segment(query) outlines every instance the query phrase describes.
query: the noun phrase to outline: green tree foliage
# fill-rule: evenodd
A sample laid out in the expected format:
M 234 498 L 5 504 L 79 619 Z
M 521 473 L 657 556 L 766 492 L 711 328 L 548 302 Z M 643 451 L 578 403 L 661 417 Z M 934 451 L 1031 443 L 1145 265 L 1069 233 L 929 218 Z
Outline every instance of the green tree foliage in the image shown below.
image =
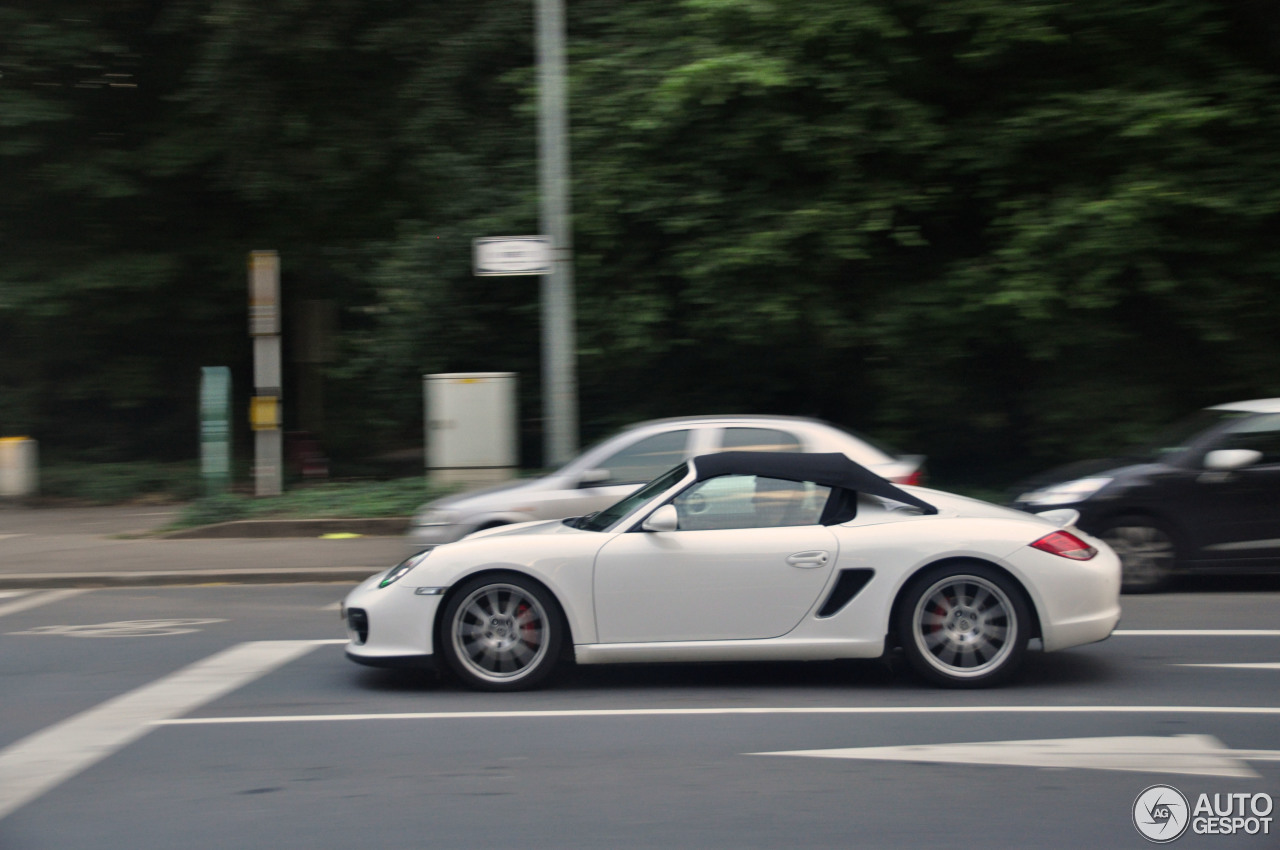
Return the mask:
M 1269 152 L 1277 133 L 1274 27 L 1263 6 L 1210 3 L 859 3 L 690 0 L 661 20 L 605 11 L 604 37 L 585 40 L 577 68 L 580 195 L 582 250 L 599 250 L 597 334 L 605 353 L 625 342 L 637 380 L 658 362 L 680 405 L 710 394 L 711 403 L 813 412 L 890 434 L 970 474 L 1102 451 L 1198 404 L 1275 391 L 1277 288 L 1277 181 Z M 621 296 L 633 309 L 607 310 Z
M 568 1 L 580 386 L 584 437 L 644 416 L 739 410 L 814 414 L 884 436 L 905 449 L 929 453 L 936 471 L 992 483 L 1047 462 L 1101 451 L 1200 404 L 1280 392 L 1276 233 L 1280 209 L 1277 20 L 1265 0 L 1030 0 L 684 0 Z M 536 280 L 471 276 L 471 238 L 536 231 L 535 91 L 530 0 L 124 0 L 111 4 L 22 0 L 0 8 L 0 426 L 79 454 L 188 456 L 195 449 L 194 398 L 200 365 L 231 364 L 240 400 L 249 387 L 244 254 L 265 247 L 281 251 L 285 302 L 329 298 L 341 311 L 340 358 L 326 368 L 326 440 L 337 457 L 417 442 L 423 372 L 506 369 L 521 373 L 527 461 L 538 461 L 539 306 Z

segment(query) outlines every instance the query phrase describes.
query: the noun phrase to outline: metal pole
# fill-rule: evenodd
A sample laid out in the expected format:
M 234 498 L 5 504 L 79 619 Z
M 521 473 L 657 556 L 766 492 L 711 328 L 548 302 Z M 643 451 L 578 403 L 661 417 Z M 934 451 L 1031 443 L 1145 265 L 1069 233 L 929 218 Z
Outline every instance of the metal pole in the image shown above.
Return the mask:
M 573 278 L 567 142 L 567 95 L 565 90 L 563 48 L 564 40 L 563 0 L 537 0 L 537 23 L 536 34 L 539 89 L 539 170 L 541 231 L 552 237 L 554 255 L 553 272 L 541 278 L 544 419 L 546 423 L 544 442 L 544 466 L 556 466 L 568 461 L 577 453 L 578 431 Z

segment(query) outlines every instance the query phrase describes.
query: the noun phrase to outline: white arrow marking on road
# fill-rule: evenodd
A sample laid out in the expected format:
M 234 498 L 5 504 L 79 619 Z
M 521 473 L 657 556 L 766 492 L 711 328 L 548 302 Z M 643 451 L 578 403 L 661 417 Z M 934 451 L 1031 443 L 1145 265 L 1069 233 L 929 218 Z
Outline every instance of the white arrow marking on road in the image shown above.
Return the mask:
M 1273 637 L 1280 636 L 1280 630 L 1274 629 L 1161 629 L 1135 630 L 1119 630 L 1112 631 L 1112 636 L 1121 637 Z
M 1280 662 L 1259 662 L 1255 663 L 1188 663 L 1176 665 L 1177 666 L 1204 667 L 1231 668 L 1242 669 L 1257 669 L 1280 670 Z
M 1245 764 L 1245 760 L 1280 760 L 1280 751 L 1256 750 L 1231 750 L 1214 737 L 1206 735 L 1183 735 L 1171 737 L 1113 737 L 1004 741 L 927 745 L 808 750 L 753 753 L 749 755 L 787 756 L 959 764 L 976 764 L 1052 768 L 1074 768 L 1168 773 L 1253 779 L 1261 776 Z

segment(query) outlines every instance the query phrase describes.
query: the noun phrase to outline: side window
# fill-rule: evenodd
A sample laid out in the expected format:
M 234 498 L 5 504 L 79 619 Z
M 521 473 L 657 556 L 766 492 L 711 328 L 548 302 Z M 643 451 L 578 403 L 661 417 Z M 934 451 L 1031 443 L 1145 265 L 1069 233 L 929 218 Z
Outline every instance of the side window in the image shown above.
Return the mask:
M 1234 449 L 1250 449 L 1260 451 L 1263 455 L 1262 464 L 1280 464 L 1280 415 L 1268 415 L 1246 419 L 1223 437 L 1219 448 Z
M 685 459 L 689 433 L 687 429 L 656 434 L 642 439 L 623 449 L 601 462 L 598 467 L 610 471 L 609 484 L 627 484 L 648 482 Z
M 818 523 L 830 492 L 829 488 L 809 482 L 798 482 L 747 475 L 729 475 L 698 482 L 673 500 L 679 519 L 678 530 L 712 530 L 814 525 Z
M 725 428 L 722 434 L 722 450 L 728 451 L 735 450 L 794 452 L 802 452 L 802 447 L 794 435 L 777 429 L 744 427 Z

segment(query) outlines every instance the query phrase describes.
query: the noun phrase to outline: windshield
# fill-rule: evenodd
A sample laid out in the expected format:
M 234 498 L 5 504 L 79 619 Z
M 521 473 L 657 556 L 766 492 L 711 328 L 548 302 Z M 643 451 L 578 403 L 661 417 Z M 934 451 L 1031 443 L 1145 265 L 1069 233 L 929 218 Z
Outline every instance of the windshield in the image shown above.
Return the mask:
M 1163 430 L 1153 439 L 1137 447 L 1132 453 L 1135 457 L 1157 459 L 1185 451 L 1194 440 L 1206 431 L 1226 421 L 1251 416 L 1249 412 L 1234 410 L 1204 409 Z
M 609 507 L 582 519 L 577 525 L 578 528 L 593 531 L 603 531 L 650 499 L 673 486 L 688 474 L 688 462 L 682 462 L 635 492 Z

